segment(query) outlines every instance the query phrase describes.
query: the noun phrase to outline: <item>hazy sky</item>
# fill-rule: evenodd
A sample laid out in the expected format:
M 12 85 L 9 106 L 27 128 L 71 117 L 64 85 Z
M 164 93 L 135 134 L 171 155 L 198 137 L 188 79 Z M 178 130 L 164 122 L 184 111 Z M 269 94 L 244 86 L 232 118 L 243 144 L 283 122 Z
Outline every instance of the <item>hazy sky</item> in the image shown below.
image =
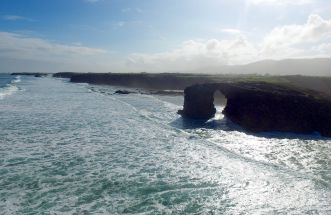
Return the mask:
M 264 59 L 274 59 L 312 57 L 331 57 L 331 0 L 169 0 L 0 0 L 0 72 L 34 72 L 82 71 L 87 72 L 114 72 L 143 71 L 153 72 L 168 71 L 185 71 L 207 67 L 214 67 L 225 65 L 243 64 Z

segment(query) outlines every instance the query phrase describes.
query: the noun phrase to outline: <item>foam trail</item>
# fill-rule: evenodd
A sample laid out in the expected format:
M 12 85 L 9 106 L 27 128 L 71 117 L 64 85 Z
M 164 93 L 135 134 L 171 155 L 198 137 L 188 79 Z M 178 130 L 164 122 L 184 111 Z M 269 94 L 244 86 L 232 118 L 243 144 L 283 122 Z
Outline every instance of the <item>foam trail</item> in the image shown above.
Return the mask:
M 13 85 L 7 85 L 7 86 L 1 89 L 0 90 L 0 99 L 3 99 L 8 96 L 13 94 L 14 92 L 18 91 L 18 87 L 17 87 Z

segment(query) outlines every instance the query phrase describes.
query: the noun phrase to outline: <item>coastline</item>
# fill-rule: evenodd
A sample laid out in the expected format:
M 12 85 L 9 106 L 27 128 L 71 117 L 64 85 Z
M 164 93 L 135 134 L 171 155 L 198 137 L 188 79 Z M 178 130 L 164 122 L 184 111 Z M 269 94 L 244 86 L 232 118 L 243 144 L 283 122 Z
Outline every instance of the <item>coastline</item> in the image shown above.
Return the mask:
M 11 73 L 11 75 L 25 75 L 39 77 L 51 76 L 57 78 L 62 78 L 69 79 L 70 82 L 77 83 L 85 83 L 99 85 L 109 85 L 150 91 L 151 94 L 183 94 L 176 91 L 183 91 L 186 87 L 196 84 L 224 82 L 260 82 L 277 84 L 289 86 L 301 89 L 305 88 L 311 90 L 322 92 L 331 96 L 331 77 L 327 76 L 315 76 L 293 75 L 281 75 L 277 76 L 273 75 L 243 74 L 216 74 L 176 73 L 87 73 L 69 72 L 47 73 L 28 73 L 25 72 L 21 73 Z
M 296 88 L 303 89 L 305 88 L 311 90 L 322 92 L 331 96 L 331 77 L 304 76 L 300 75 L 282 76 L 259 75 L 255 74 L 209 74 L 177 73 L 100 73 L 79 73 L 65 72 L 63 73 L 57 73 L 53 74 L 53 77 L 60 78 L 67 78 L 74 83 L 84 83 L 100 85 L 108 85 L 132 88 L 136 88 L 155 92 L 160 91 L 161 94 L 167 91 L 172 91 L 183 90 L 187 87 L 196 84 L 224 82 L 260 82 L 284 85 Z

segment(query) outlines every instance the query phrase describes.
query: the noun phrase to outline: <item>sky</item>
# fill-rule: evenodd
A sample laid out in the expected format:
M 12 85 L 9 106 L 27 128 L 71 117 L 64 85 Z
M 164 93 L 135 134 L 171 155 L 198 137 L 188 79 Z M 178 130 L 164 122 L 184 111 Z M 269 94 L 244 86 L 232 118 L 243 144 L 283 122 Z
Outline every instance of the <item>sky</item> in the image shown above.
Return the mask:
M 212 67 L 220 67 L 224 65 L 240 65 L 267 59 L 308 58 L 331 57 L 331 1 L 327 0 L 168 0 L 31 0 L 0 0 L 0 73 L 11 72 L 60 72 L 64 71 L 83 72 L 184 72 Z

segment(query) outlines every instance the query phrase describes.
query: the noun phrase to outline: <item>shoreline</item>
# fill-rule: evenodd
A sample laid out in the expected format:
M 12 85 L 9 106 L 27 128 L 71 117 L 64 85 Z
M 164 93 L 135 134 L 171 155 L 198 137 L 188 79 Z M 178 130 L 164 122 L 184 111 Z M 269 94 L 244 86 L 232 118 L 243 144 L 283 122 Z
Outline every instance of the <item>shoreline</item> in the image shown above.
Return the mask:
M 58 73 L 11 73 L 11 75 L 25 75 L 39 77 L 51 76 L 55 78 L 65 78 L 70 80 L 70 82 L 77 83 L 85 83 L 99 85 L 108 85 L 121 87 L 125 87 L 148 91 L 152 94 L 177 94 L 176 90 L 183 90 L 187 87 L 196 84 L 224 82 L 259 82 L 277 84 L 288 86 L 300 89 L 307 89 L 322 92 L 331 96 L 331 77 L 294 75 L 280 76 L 267 75 L 249 74 L 206 74 L 184 73 L 87 73 L 65 72 L 60 72 Z M 177 93 L 180 95 L 183 93 Z

